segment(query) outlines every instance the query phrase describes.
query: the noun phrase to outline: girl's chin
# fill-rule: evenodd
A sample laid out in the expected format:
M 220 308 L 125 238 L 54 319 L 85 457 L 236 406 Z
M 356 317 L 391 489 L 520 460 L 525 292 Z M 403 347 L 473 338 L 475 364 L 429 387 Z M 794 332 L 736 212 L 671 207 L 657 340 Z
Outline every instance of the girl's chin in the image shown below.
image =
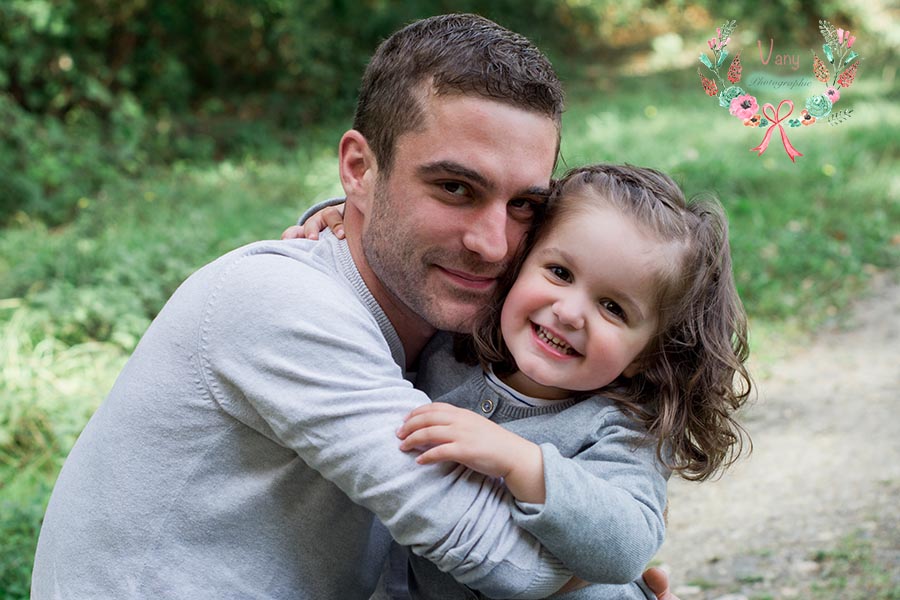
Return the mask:
M 519 380 L 521 387 L 529 388 L 524 390 L 520 389 L 518 391 L 534 397 L 549 399 L 563 399 L 571 396 L 573 392 L 564 388 L 565 382 L 555 377 L 546 377 L 539 373 L 528 374 L 527 370 L 523 370 L 518 374 L 525 376 Z

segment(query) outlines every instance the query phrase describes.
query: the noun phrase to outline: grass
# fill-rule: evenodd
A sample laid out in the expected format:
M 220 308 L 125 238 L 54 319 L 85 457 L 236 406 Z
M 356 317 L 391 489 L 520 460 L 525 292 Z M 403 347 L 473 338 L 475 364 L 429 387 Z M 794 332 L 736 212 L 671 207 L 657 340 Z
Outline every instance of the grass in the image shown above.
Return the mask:
M 29 312 L 19 309 L 9 320 L 0 324 L 0 479 L 0 586 L 0 598 L 26 598 L 34 549 L 45 504 L 59 468 L 85 422 L 99 402 L 98 390 L 106 390 L 127 357 L 123 350 L 110 344 L 87 342 L 70 346 L 50 337 L 35 341 L 30 333 Z
M 895 538 L 893 548 L 882 548 L 871 535 L 864 531 L 856 531 L 842 539 L 835 548 L 816 552 L 813 559 L 821 565 L 821 580 L 813 584 L 811 590 L 815 597 L 830 598 L 840 598 L 844 600 L 900 600 L 900 575 L 897 571 L 897 560 L 900 555 L 900 549 Z
M 80 199 L 78 216 L 68 225 L 51 229 L 21 213 L 0 236 L 0 585 L 8 598 L 25 598 L 40 519 L 58 469 L 84 423 L 101 400 L 145 328 L 180 282 L 199 266 L 230 249 L 256 239 L 277 237 L 310 201 L 338 192 L 333 132 L 329 144 L 310 140 L 293 150 L 272 147 L 263 154 L 215 164 L 178 163 L 170 167 L 145 169 L 138 178 L 115 180 L 93 197 Z M 736 277 L 753 324 L 753 349 L 771 353 L 772 340 L 839 320 L 848 303 L 864 292 L 868 278 L 879 272 L 895 272 L 900 260 L 900 179 L 894 133 L 900 123 L 900 105 L 890 99 L 897 92 L 878 80 L 862 82 L 846 96 L 858 115 L 838 128 L 816 127 L 790 134 L 805 156 L 792 165 L 776 138 L 763 158 L 746 151 L 759 142 L 760 131 L 747 129 L 704 97 L 693 71 L 644 78 L 626 78 L 604 83 L 586 81 L 569 84 L 570 107 L 564 118 L 563 167 L 606 160 L 652 166 L 672 173 L 689 195 L 711 192 L 720 197 L 729 214 Z M 837 573 L 863 556 L 847 550 L 847 555 L 823 555 L 822 560 Z

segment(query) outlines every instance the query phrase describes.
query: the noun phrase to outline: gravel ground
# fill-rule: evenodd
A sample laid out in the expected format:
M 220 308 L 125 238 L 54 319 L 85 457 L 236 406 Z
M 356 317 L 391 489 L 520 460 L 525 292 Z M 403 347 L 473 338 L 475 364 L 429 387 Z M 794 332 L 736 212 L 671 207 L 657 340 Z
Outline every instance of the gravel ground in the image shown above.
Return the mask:
M 886 280 L 876 283 L 871 295 L 849 311 L 841 329 L 824 330 L 756 379 L 759 395 L 742 420 L 753 438 L 754 452 L 716 481 L 697 484 L 674 478 L 670 484 L 668 538 L 657 558 L 670 572 L 675 590 L 683 600 L 756 600 L 783 598 L 900 598 L 900 339 L 900 286 Z M 880 581 L 882 586 L 868 594 L 864 588 Z

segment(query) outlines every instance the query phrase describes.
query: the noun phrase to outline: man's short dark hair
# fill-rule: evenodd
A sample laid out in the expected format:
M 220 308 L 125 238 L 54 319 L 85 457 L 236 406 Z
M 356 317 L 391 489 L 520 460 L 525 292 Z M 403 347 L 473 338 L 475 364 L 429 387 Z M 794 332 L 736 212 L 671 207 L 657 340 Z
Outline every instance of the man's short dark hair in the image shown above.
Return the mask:
M 396 32 L 379 45 L 363 76 L 353 127 L 364 135 L 373 151 L 381 171 L 385 174 L 391 171 L 396 139 L 403 134 L 423 127 L 424 112 L 419 98 L 423 89 L 439 95 L 456 94 L 480 96 L 544 115 L 555 121 L 559 137 L 563 100 L 562 86 L 548 59 L 529 40 L 485 18 L 470 14 L 453 14 L 433 17 L 415 22 Z

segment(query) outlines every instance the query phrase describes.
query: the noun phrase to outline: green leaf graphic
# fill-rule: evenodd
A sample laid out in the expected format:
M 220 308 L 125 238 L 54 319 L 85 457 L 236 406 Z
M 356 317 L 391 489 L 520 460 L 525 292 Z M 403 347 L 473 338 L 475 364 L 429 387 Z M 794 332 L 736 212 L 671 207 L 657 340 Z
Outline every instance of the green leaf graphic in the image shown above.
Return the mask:
M 727 50 L 722 50 L 721 54 L 720 54 L 716 64 L 716 68 L 722 65 L 726 58 L 729 54 Z
M 823 50 L 825 55 L 829 62 L 833 64 L 834 60 L 832 50 L 829 44 L 828 45 L 827 43 L 823 45 Z
M 701 62 L 705 65 L 711 70 L 713 69 L 712 63 L 709 59 L 705 54 L 701 54 L 699 58 Z
M 833 49 L 840 46 L 836 30 L 830 22 L 823 20 L 819 20 L 819 28 L 827 44 L 831 45 Z
M 732 33 L 736 27 L 736 20 L 731 20 L 724 23 L 721 28 L 721 32 L 719 36 L 719 40 L 724 40 L 728 38 Z
M 831 114 L 827 119 L 827 123 L 832 126 L 837 125 L 845 121 L 851 117 L 854 109 L 846 109 Z

